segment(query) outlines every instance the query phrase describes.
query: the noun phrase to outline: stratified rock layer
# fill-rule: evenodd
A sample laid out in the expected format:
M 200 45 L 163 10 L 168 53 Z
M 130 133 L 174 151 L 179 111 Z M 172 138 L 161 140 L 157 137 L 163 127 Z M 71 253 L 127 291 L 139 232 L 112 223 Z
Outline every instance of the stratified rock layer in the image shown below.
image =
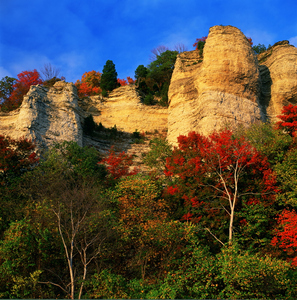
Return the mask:
M 265 109 L 270 121 L 276 121 L 276 116 L 281 113 L 282 107 L 291 103 L 295 105 L 297 104 L 297 48 L 289 44 L 288 41 L 283 41 L 277 43 L 266 51 L 258 56 L 260 66 L 260 70 L 262 85 L 261 103 Z
M 63 81 L 59 81 L 51 88 L 44 87 L 39 85 L 31 87 L 24 99 L 20 108 L 15 111 L 8 113 L 0 113 L 0 133 L 15 138 L 25 137 L 34 140 L 39 148 L 46 148 L 54 142 L 69 141 L 75 141 L 81 146 L 86 144 L 82 128 L 85 117 L 92 115 L 95 122 L 109 128 L 116 126 L 118 130 L 131 133 L 137 130 L 140 132 L 144 131 L 151 132 L 159 131 L 160 132 L 167 132 L 167 108 L 162 108 L 158 106 L 149 106 L 143 105 L 134 86 L 126 86 L 115 89 L 106 99 L 101 96 L 94 96 L 89 99 L 78 99 L 76 87 L 71 83 L 66 83 Z
M 96 96 L 84 99 L 78 99 L 76 88 L 72 83 L 58 82 L 51 89 L 39 85 L 31 87 L 20 108 L 10 113 L 0 112 L 0 134 L 8 135 L 14 138 L 25 137 L 35 140 L 37 144 L 46 147 L 56 141 L 74 141 L 81 145 L 93 144 L 97 142 L 89 136 L 83 136 L 82 125 L 85 117 L 92 115 L 96 123 L 100 123 L 105 127 L 115 127 L 119 130 L 130 133 L 135 131 L 164 132 L 168 129 L 168 141 L 175 145 L 180 134 L 186 135 L 191 131 L 197 131 L 205 135 L 225 127 L 233 128 L 239 124 L 249 124 L 259 121 L 275 121 L 281 112 L 283 106 L 290 103 L 297 104 L 297 49 L 286 41 L 279 42 L 260 55 L 255 55 L 247 39 L 239 29 L 231 26 L 215 26 L 210 29 L 202 57 L 198 51 L 185 52 L 178 55 L 169 89 L 169 109 L 153 106 L 143 105 L 137 91 L 133 85 L 123 86 L 112 91 L 108 97 Z
M 203 59 L 199 55 L 198 51 L 193 51 L 189 53 L 183 53 L 178 57 L 173 74 L 169 91 L 169 100 L 170 102 L 168 120 L 168 140 L 172 143 L 176 143 L 176 138 L 181 134 L 185 135 L 190 131 L 194 130 L 206 135 L 225 126 L 231 127 L 240 124 L 250 124 L 259 120 L 263 120 L 264 116 L 261 112 L 259 105 L 260 86 L 261 85 L 257 59 L 247 39 L 239 29 L 231 26 L 216 26 L 211 28 L 204 48 Z
M 167 108 L 162 108 L 158 106 L 148 106 L 141 103 L 141 100 L 134 86 L 127 85 L 118 88 L 112 91 L 108 97 L 98 101 L 96 97 L 93 97 L 93 104 L 83 110 L 91 113 L 96 123 L 100 123 L 105 127 L 113 127 L 115 124 L 118 130 L 131 133 L 136 130 L 153 132 L 156 130 L 161 131 L 167 131 L 167 124 L 168 112 Z

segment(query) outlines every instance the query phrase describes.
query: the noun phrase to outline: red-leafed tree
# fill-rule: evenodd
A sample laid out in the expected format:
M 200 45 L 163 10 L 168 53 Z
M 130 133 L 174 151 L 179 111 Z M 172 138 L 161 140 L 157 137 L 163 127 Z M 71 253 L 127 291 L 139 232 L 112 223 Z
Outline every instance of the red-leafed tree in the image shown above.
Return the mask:
M 77 86 L 78 95 L 80 98 L 85 97 L 96 95 L 102 92 L 102 89 L 100 88 L 101 78 L 101 73 L 93 70 L 89 72 L 85 72 L 82 76 L 81 80 L 77 80 L 75 84 L 76 88 Z
M 124 79 L 122 79 L 118 78 L 117 81 L 120 86 L 124 86 L 128 85 L 127 81 Z
M 264 157 L 247 141 L 242 137 L 236 139 L 229 130 L 211 134 L 208 138 L 195 132 L 191 132 L 186 136 L 180 136 L 178 139 L 178 147 L 173 152 L 172 156 L 168 157 L 165 174 L 177 178 L 174 185 L 167 190 L 172 195 L 176 195 L 183 200 L 186 210 L 183 219 L 199 222 L 203 216 L 208 218 L 208 222 L 214 222 L 214 218 L 223 222 L 228 223 L 228 239 L 230 243 L 233 237 L 234 225 L 236 210 L 242 200 L 256 202 L 255 198 L 260 198 L 273 201 L 274 197 L 271 197 L 275 191 L 275 177 L 266 158 Z
M 205 36 L 201 38 L 197 38 L 194 44 L 193 43 L 193 47 L 197 50 L 202 50 L 204 47 L 205 41 L 206 43 L 207 36 Z
M 3 108 L 6 110 L 10 111 L 15 109 L 19 107 L 21 104 L 23 100 L 23 96 L 27 94 L 29 90 L 32 85 L 42 84 L 43 82 L 38 71 L 35 69 L 32 71 L 24 71 L 18 74 L 17 76 L 18 78 L 13 86 L 13 90 L 10 96 L 2 105 L 2 110 Z
M 279 225 L 275 232 L 276 236 L 272 239 L 271 244 L 280 248 L 284 250 L 291 257 L 292 265 L 297 267 L 297 258 L 296 254 L 297 246 L 297 214 L 293 209 L 292 211 L 285 209 L 279 216 L 277 220 Z
M 138 170 L 135 168 L 132 169 L 131 167 L 133 163 L 133 156 L 129 155 L 124 152 L 117 154 L 112 147 L 109 152 L 108 156 L 98 163 L 100 164 L 104 164 L 107 166 L 107 170 L 108 170 L 113 179 L 118 179 L 124 176 L 128 176 L 137 174 Z
M 35 150 L 35 145 L 31 141 L 26 139 L 22 139 L 16 140 L 6 136 L 0 135 L 0 184 L 4 185 L 7 181 L 10 178 L 18 176 L 23 172 L 31 167 L 38 162 Z
M 127 76 L 128 85 L 129 84 L 133 84 L 137 81 L 135 80 L 134 80 L 129 76 Z
M 247 39 L 250 45 L 252 46 L 253 45 L 252 38 L 251 37 L 247 37 Z
M 294 105 L 290 104 L 288 105 L 283 107 L 281 115 L 278 115 L 278 118 L 281 120 L 276 123 L 277 129 L 282 129 L 284 130 L 292 136 L 294 136 L 296 135 L 297 125 L 297 105 Z
M 117 81 L 120 86 L 125 86 L 129 84 L 130 86 L 130 84 L 134 84 L 135 83 L 135 79 L 134 81 L 131 77 L 127 76 L 127 81 L 126 79 L 122 79 L 118 78 Z

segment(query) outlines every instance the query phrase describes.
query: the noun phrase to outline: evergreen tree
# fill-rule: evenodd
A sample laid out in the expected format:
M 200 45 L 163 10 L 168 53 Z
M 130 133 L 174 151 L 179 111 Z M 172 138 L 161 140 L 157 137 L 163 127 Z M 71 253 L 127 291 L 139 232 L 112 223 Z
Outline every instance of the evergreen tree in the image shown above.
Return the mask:
M 151 78 L 160 88 L 165 82 L 170 82 L 178 52 L 176 51 L 172 51 L 168 50 L 158 55 L 156 60 L 154 61 L 148 66 L 149 72 L 147 76 L 147 77 Z
M 112 91 L 114 89 L 118 86 L 117 79 L 117 75 L 118 75 L 115 68 L 115 64 L 111 60 L 107 60 L 105 66 L 104 66 L 101 78 L 101 86 L 102 90 L 108 91 Z
M 137 81 L 145 79 L 149 71 L 148 68 L 147 69 L 144 65 L 140 65 L 136 68 L 135 73 L 135 77 Z
M 8 99 L 12 93 L 14 88 L 13 87 L 16 81 L 16 79 L 11 77 L 6 76 L 2 78 L 0 82 L 0 103 L 1 103 L 8 100 Z

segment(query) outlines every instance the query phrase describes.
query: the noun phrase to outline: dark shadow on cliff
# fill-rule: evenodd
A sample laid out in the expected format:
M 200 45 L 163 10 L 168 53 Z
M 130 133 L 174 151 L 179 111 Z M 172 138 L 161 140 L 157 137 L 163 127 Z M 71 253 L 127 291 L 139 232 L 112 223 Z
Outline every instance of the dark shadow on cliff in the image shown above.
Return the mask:
M 271 90 L 272 80 L 270 75 L 270 71 L 268 67 L 264 65 L 260 65 L 259 67 L 261 82 L 262 88 L 261 86 L 261 91 L 259 99 L 261 112 L 264 117 L 264 121 L 266 122 L 270 122 L 270 119 L 267 114 L 267 107 L 269 106 L 271 99 Z

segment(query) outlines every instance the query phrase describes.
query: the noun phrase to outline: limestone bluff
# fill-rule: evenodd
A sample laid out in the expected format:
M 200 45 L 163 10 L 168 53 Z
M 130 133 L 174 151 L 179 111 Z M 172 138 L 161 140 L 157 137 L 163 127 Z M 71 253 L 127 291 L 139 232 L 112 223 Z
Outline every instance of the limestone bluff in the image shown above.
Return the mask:
M 191 129 L 207 135 L 214 130 L 218 130 L 227 124 L 232 127 L 241 124 L 250 124 L 257 121 L 274 121 L 284 105 L 297 102 L 297 49 L 286 41 L 278 43 L 257 57 L 254 53 L 247 39 L 239 29 L 231 26 L 213 26 L 209 31 L 202 58 L 198 51 L 186 52 L 180 54 L 177 59 L 169 90 L 169 97 L 170 103 L 168 111 L 168 140 L 172 143 L 176 143 L 176 137 L 182 134 L 187 134 Z
M 277 43 L 265 52 L 256 56 L 244 34 L 238 29 L 232 26 L 215 26 L 210 28 L 202 56 L 198 51 L 182 52 L 177 58 L 169 89 L 169 109 L 158 107 L 149 107 L 142 104 L 139 96 L 134 86 L 126 86 L 116 89 L 106 98 L 95 96 L 87 100 L 78 99 L 75 86 L 71 83 L 58 82 L 51 88 L 46 88 L 42 86 L 32 86 L 19 109 L 10 113 L 0 113 L 0 134 L 5 134 L 15 138 L 23 136 L 33 139 L 41 146 L 47 146 L 55 141 L 72 140 L 83 146 L 87 143 L 82 130 L 82 125 L 85 117 L 92 114 L 95 121 L 106 127 L 116 125 L 118 129 L 132 133 L 136 128 L 140 131 L 168 130 L 167 139 L 175 145 L 178 136 L 194 130 L 204 134 L 208 134 L 227 125 L 231 128 L 240 124 L 250 124 L 257 121 L 274 121 L 284 105 L 297 103 L 297 49 L 286 41 Z

